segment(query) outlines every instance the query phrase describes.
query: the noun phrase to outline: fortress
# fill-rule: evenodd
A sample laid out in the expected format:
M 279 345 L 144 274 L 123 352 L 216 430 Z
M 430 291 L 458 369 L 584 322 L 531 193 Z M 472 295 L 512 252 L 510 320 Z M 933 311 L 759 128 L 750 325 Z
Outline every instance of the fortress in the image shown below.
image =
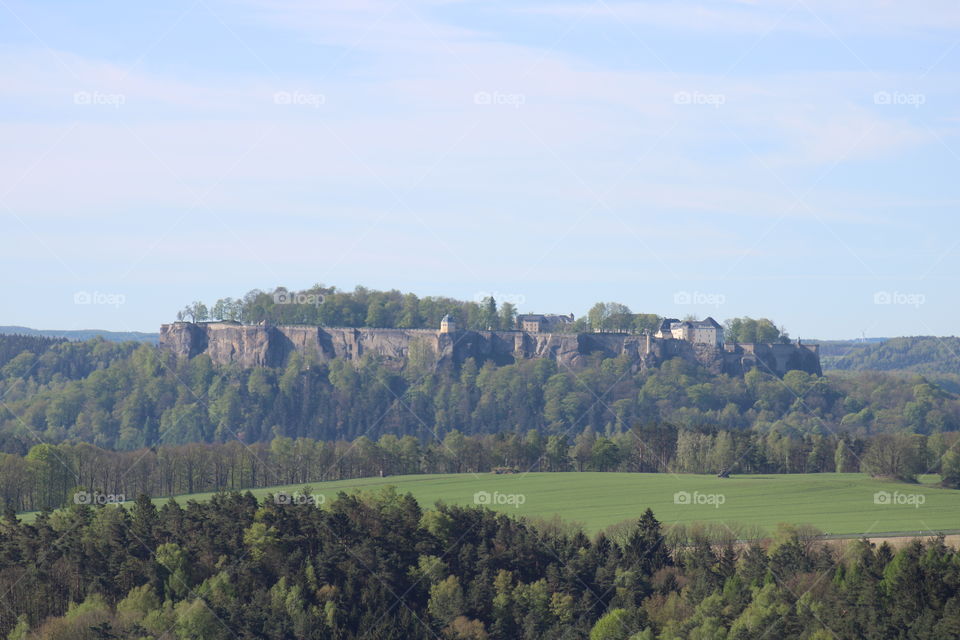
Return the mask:
M 202 323 L 178 322 L 161 325 L 160 348 L 181 357 L 190 358 L 206 353 L 214 364 L 245 367 L 283 367 L 293 352 L 322 363 L 339 358 L 353 360 L 372 355 L 397 368 L 404 367 L 413 352 L 419 361 L 436 370 L 455 370 L 470 357 L 480 365 L 490 361 L 501 366 L 522 360 L 544 358 L 554 360 L 561 369 L 580 369 L 602 358 L 627 357 L 636 371 L 654 368 L 672 358 L 680 358 L 703 367 L 713 373 L 740 375 L 753 368 L 781 376 L 791 369 L 822 375 L 817 345 L 806 345 L 799 342 L 784 344 L 724 344 L 722 327 L 711 319 L 695 322 L 666 319 L 655 334 L 540 332 L 541 325 L 533 321 L 520 323 L 520 329 L 509 331 L 472 331 L 459 329 L 449 316 L 442 320 L 440 330 L 414 329 L 337 328 L 309 326 L 244 325 L 230 321 Z

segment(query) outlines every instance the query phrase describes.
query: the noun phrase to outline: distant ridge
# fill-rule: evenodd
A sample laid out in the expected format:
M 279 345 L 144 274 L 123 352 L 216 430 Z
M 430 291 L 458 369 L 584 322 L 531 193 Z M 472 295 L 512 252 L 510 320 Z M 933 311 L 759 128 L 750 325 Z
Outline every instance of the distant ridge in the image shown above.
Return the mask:
M 20 326 L 0 326 L 0 334 L 14 334 L 30 336 L 61 337 L 73 341 L 82 341 L 101 336 L 104 340 L 115 342 L 136 341 L 157 344 L 159 340 L 159 333 L 133 332 L 121 332 L 93 329 L 71 330 L 41 330 Z
M 808 342 L 819 344 L 820 348 L 821 363 L 824 370 L 843 368 L 848 368 L 838 364 L 842 360 L 853 354 L 872 346 L 882 344 L 891 338 L 884 337 L 876 337 L 874 338 L 861 338 L 842 340 L 822 340 L 812 339 Z
M 960 374 L 960 337 L 915 336 L 891 338 L 879 343 L 855 343 L 848 349 L 846 354 L 837 354 L 836 360 L 830 359 L 824 362 L 824 369 L 864 371 L 865 370 L 888 371 L 899 371 L 926 374 Z

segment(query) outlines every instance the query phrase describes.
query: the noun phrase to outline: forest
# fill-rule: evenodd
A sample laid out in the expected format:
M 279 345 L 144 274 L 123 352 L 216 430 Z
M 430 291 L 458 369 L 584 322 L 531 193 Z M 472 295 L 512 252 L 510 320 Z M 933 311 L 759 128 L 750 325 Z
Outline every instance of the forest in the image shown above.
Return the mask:
M 832 364 L 836 369 L 849 370 L 905 371 L 927 374 L 960 374 L 960 338 L 954 337 L 917 336 L 892 338 L 881 343 L 858 344 L 852 347 Z
M 708 539 L 697 528 L 666 530 L 650 511 L 589 538 L 561 520 L 516 519 L 481 508 L 440 505 L 426 509 L 409 496 L 387 489 L 376 493 L 342 494 L 323 508 L 231 493 L 182 507 L 172 500 L 159 508 L 144 496 L 130 507 L 76 505 L 24 524 L 8 511 L 0 523 L 0 585 L 6 606 L 0 612 L 0 633 L 11 639 L 78 640 L 113 638 L 224 640 L 233 639 L 344 638 L 485 640 L 559 638 L 601 640 L 708 639 L 761 640 L 765 638 L 842 639 L 944 639 L 960 635 L 960 555 L 941 538 L 916 539 L 896 551 L 886 543 L 854 541 L 843 551 L 805 527 L 784 526 L 767 542 L 738 543 L 733 532 L 723 540 Z
M 25 455 L 35 443 L 87 442 L 105 448 L 123 450 L 198 442 L 267 442 L 278 436 L 331 441 L 411 435 L 423 441 L 440 439 L 453 430 L 466 434 L 539 431 L 545 435 L 566 434 L 572 437 L 587 429 L 610 436 L 639 424 L 664 423 L 686 430 L 775 432 L 783 436 L 899 433 L 936 434 L 960 430 L 960 397 L 935 378 L 881 372 L 839 372 L 820 377 L 793 370 L 781 379 L 754 369 L 742 377 L 716 375 L 680 359 L 670 360 L 657 369 L 635 371 L 625 359 L 597 359 L 593 365 L 574 372 L 546 359 L 523 361 L 507 366 L 477 365 L 470 359 L 457 372 L 433 372 L 412 360 L 400 371 L 371 358 L 316 364 L 294 355 L 284 369 L 215 367 L 205 355 L 181 361 L 146 344 L 105 342 L 97 339 L 84 342 L 54 342 L 0 361 L 0 451 Z
M 960 633 L 960 557 L 940 539 L 914 542 L 898 551 L 861 540 L 846 554 L 803 527 L 785 527 L 773 539 L 748 543 L 691 528 L 662 529 L 650 512 L 589 539 L 572 523 L 515 519 L 480 509 L 439 504 L 428 508 L 396 493 L 342 495 L 322 507 L 255 500 L 245 489 L 377 475 L 500 470 L 783 473 L 861 472 L 911 482 L 922 472 L 940 472 L 944 486 L 960 487 L 960 458 L 954 450 L 960 428 L 960 402 L 949 377 L 891 372 L 835 372 L 820 377 L 793 370 L 781 379 L 755 370 L 742 377 L 715 375 L 680 359 L 653 370 L 634 370 L 625 359 L 598 359 L 583 370 L 569 371 L 546 359 L 499 367 L 467 361 L 456 371 L 436 372 L 411 361 L 400 371 L 370 357 L 321 364 L 294 355 L 283 369 L 215 367 L 205 355 L 181 360 L 148 344 L 0 337 L 0 493 L 6 512 L 0 526 L 0 587 L 7 595 L 0 628 L 10 638 L 578 638 L 941 638 Z M 145 497 L 198 492 L 218 492 L 210 502 L 156 507 Z M 141 497 L 132 506 L 77 504 L 83 492 Z M 41 510 L 31 522 L 17 520 L 16 511 Z
M 753 370 L 743 378 L 712 374 L 683 360 L 670 360 L 657 370 L 633 371 L 624 359 L 599 359 L 584 371 L 560 370 L 552 360 L 532 360 L 506 366 L 464 364 L 458 372 L 433 372 L 411 365 L 398 372 L 371 358 L 315 364 L 295 356 L 284 369 L 214 367 L 206 356 L 179 360 L 147 344 L 67 341 L 0 336 L 0 497 L 17 512 L 67 505 L 78 488 L 112 494 L 161 496 L 372 476 L 418 473 L 485 472 L 500 467 L 522 471 L 579 471 L 789 473 L 862 472 L 909 481 L 924 472 L 942 472 L 945 486 L 960 484 L 957 456 L 953 450 L 960 424 L 960 398 L 924 376 L 874 372 L 842 373 L 819 377 L 793 370 L 782 379 Z

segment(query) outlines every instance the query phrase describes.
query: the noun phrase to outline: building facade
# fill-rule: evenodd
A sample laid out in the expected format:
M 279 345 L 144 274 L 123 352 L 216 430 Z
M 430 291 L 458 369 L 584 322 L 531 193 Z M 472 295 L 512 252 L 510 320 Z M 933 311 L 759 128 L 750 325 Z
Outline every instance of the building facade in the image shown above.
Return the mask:
M 656 338 L 684 340 L 696 344 L 703 344 L 719 346 L 724 345 L 724 331 L 721 325 L 710 316 L 702 320 L 688 320 L 682 321 L 671 318 L 664 319 L 655 335 Z
M 557 314 L 524 314 L 517 316 L 516 322 L 519 330 L 529 333 L 539 333 L 547 331 L 556 332 L 560 332 L 571 329 L 575 320 L 573 313 L 567 315 Z

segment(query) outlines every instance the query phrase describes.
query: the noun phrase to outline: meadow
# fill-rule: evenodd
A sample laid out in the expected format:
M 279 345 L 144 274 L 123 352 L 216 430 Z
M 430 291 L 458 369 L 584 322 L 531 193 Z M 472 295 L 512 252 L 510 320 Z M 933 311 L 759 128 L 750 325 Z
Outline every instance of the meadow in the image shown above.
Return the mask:
M 252 492 L 261 500 L 268 494 L 288 494 L 291 501 L 328 503 L 339 493 L 395 486 L 400 492 L 412 494 L 425 509 L 441 500 L 449 504 L 482 505 L 512 515 L 550 518 L 557 514 L 566 520 L 581 523 L 588 532 L 594 532 L 616 523 L 639 516 L 648 506 L 662 523 L 726 523 L 770 533 L 778 523 L 809 524 L 830 535 L 851 536 L 960 530 L 960 491 L 938 488 L 935 476 L 924 476 L 917 485 L 873 479 L 863 474 L 810 474 L 742 475 L 724 479 L 706 474 L 566 473 L 416 475 L 361 479 L 258 489 Z M 205 500 L 213 493 L 178 496 L 177 501 Z M 311 493 L 313 501 L 297 496 Z

